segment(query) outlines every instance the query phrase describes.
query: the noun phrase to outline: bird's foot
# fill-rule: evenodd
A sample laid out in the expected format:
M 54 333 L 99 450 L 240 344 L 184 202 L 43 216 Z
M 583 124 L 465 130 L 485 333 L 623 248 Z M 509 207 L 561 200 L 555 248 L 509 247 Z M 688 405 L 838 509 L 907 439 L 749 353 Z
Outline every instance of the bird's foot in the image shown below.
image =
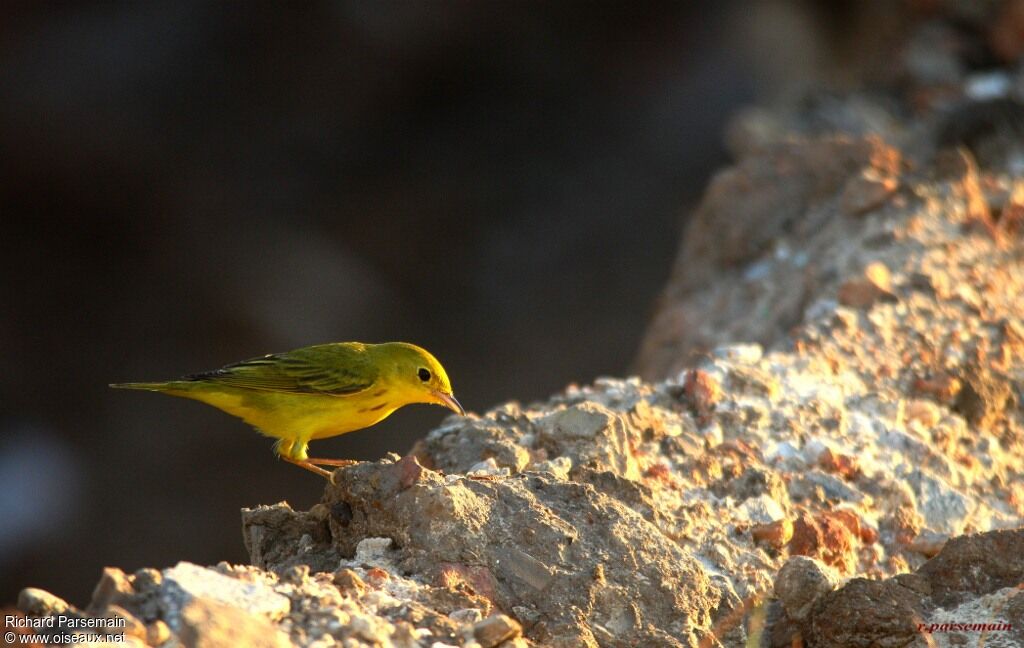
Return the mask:
M 310 458 L 305 461 L 312 464 L 322 465 L 338 467 L 343 467 L 360 463 L 356 460 L 340 459 L 316 458 Z
M 288 462 L 315 473 L 327 479 L 333 483 L 332 473 L 315 465 L 309 461 L 296 460 L 285 456 L 281 456 L 282 459 Z
M 337 467 L 343 467 L 353 465 L 359 463 L 357 460 L 321 458 L 309 458 L 306 463 Z M 328 479 L 332 485 L 335 484 L 333 471 L 328 475 Z

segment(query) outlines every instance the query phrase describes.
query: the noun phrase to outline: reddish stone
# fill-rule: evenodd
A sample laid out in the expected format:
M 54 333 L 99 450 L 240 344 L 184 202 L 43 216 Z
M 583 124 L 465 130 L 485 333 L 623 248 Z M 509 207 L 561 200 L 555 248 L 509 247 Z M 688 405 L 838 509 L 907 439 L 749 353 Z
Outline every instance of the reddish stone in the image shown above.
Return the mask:
M 461 587 L 468 587 L 472 592 L 489 600 L 492 604 L 496 603 L 497 594 L 496 581 L 494 575 L 488 567 L 477 565 L 468 565 L 460 563 L 442 563 L 438 575 L 438 584 L 443 587 L 451 589 Z
M 818 459 L 818 463 L 824 470 L 835 473 L 847 480 L 855 479 L 861 472 L 857 459 L 848 455 L 836 453 L 827 448 L 821 454 Z
M 721 387 L 715 379 L 705 371 L 697 369 L 686 372 L 683 388 L 684 395 L 688 400 L 696 415 L 700 424 L 706 424 L 709 420 L 715 405 L 722 399 L 723 395 Z
M 793 535 L 794 531 L 793 522 L 787 519 L 783 519 L 771 523 L 755 525 L 750 529 L 751 535 L 755 542 L 766 544 L 776 549 L 780 549 L 789 542 Z
M 830 565 L 835 566 L 845 573 L 849 573 L 856 564 L 855 545 L 855 537 L 847 526 L 848 521 L 842 516 L 825 513 L 814 516 L 804 512 L 793 523 L 793 536 L 788 545 L 791 554 L 815 557 Z

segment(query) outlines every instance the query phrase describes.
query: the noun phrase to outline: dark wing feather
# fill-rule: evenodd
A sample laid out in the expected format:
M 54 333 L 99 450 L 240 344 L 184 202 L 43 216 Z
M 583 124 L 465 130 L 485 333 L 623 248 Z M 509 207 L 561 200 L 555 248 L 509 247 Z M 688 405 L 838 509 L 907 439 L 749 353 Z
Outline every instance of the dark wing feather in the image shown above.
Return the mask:
M 215 371 L 189 376 L 185 380 L 216 383 L 239 388 L 280 392 L 340 395 L 352 394 L 370 388 L 377 379 L 378 371 L 367 356 L 364 345 L 340 343 L 308 347 L 285 353 L 273 354 L 228 365 Z

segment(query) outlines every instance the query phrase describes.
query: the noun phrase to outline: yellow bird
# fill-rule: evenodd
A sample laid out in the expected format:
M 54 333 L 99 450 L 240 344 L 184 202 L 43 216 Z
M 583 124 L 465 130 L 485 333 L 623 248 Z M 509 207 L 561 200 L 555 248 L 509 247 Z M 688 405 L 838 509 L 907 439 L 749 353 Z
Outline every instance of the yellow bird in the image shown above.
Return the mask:
M 311 346 L 234 363 L 217 370 L 188 376 L 176 381 L 110 384 L 115 388 L 155 391 L 201 401 L 242 419 L 267 436 L 276 438 L 275 451 L 282 459 L 329 478 L 330 473 L 317 465 L 342 466 L 356 463 L 350 460 L 308 458 L 307 445 L 312 440 L 330 437 L 372 426 L 403 406 L 416 403 L 438 404 L 463 415 L 465 411 L 454 396 L 449 379 L 443 367 L 429 352 L 413 344 L 398 342 L 375 344 L 343 342 Z

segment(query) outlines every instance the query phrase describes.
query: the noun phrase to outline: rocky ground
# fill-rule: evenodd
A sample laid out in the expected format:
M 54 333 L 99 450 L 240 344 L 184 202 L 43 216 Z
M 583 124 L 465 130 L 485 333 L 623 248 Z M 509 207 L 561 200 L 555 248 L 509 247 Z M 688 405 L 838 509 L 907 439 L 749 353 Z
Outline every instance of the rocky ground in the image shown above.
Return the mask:
M 25 615 L 70 614 L 122 617 L 134 642 L 152 645 L 449 646 L 787 646 L 1024 645 L 1024 480 L 1024 159 L 1017 148 L 1024 74 L 1003 68 L 939 78 L 916 71 L 901 108 L 867 93 L 778 112 L 756 110 L 739 117 L 729 135 L 739 161 L 714 179 L 696 213 L 637 365 L 646 380 L 604 378 L 528 405 L 508 403 L 479 416 L 451 417 L 408 454 L 337 470 L 319 505 L 299 512 L 282 503 L 242 511 L 243 537 L 253 564 L 105 572 L 91 603 L 81 611 L 41 590 L 24 591 L 18 605 Z M 945 43 L 925 30 L 907 56 Z

